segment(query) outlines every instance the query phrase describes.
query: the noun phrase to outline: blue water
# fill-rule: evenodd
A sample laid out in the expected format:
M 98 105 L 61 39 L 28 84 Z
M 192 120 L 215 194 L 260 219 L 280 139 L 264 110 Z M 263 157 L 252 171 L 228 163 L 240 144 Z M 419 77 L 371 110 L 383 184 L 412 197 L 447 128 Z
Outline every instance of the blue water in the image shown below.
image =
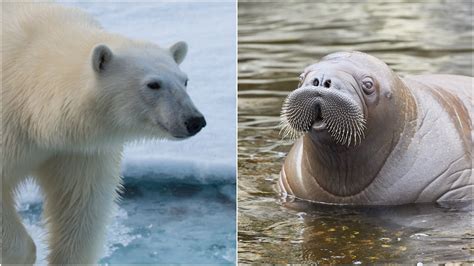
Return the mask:
M 105 255 L 99 262 L 112 264 L 123 263 L 217 263 L 223 264 L 234 263 L 236 247 L 235 238 L 236 231 L 235 218 L 235 184 L 210 184 L 206 185 L 166 182 L 146 181 L 147 179 L 125 178 L 125 189 L 117 213 L 107 229 L 108 234 L 105 249 Z M 44 264 L 46 235 L 41 217 L 42 206 L 41 201 L 21 204 L 19 208 L 28 230 L 32 235 L 38 247 L 38 264 Z
M 227 195 L 235 193 L 235 185 L 197 185 L 173 183 L 138 182 L 133 178 L 127 185 L 121 208 L 126 213 L 119 223 L 114 225 L 122 229 L 117 231 L 109 230 L 109 238 L 120 240 L 122 238 L 130 240 L 126 246 L 119 242 L 110 245 L 109 255 L 102 259 L 102 263 L 149 263 L 153 262 L 166 263 L 231 263 L 235 261 L 235 199 Z

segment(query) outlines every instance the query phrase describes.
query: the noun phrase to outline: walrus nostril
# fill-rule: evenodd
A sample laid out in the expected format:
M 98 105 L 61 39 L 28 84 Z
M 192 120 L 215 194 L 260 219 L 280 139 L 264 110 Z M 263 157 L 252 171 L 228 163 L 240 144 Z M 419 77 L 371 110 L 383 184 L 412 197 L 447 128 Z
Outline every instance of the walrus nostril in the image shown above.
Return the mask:
M 198 133 L 202 128 L 206 126 L 206 122 L 203 116 L 199 116 L 197 117 L 193 117 L 189 119 L 185 122 L 186 127 L 189 134 L 194 135 Z
M 315 86 L 319 86 L 319 81 L 316 77 L 316 79 L 314 79 L 313 84 Z
M 327 79 L 329 80 L 324 81 L 324 82 L 323 86 L 327 88 L 329 88 L 331 85 L 331 80 Z

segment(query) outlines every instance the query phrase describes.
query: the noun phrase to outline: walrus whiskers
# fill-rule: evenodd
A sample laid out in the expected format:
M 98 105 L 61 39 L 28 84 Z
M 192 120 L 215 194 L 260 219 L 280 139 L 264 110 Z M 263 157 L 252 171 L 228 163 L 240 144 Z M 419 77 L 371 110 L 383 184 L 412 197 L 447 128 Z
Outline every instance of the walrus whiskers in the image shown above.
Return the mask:
M 357 145 L 361 142 L 364 137 L 364 133 L 366 126 L 366 122 L 362 110 L 352 98 L 336 90 L 305 88 L 300 88 L 291 93 L 285 100 L 282 108 L 281 115 L 280 132 L 283 138 L 295 139 L 308 132 L 316 121 L 318 116 L 322 117 L 322 122 L 324 122 L 329 133 L 336 143 L 349 146 L 352 144 Z

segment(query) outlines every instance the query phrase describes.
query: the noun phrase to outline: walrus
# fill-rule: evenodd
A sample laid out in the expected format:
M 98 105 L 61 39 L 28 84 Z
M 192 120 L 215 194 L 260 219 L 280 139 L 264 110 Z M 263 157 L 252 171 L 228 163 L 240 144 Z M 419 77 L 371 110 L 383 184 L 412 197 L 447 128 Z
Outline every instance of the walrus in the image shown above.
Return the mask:
M 281 192 L 308 201 L 336 204 L 371 205 L 396 205 L 410 203 L 473 200 L 472 139 L 472 96 L 473 78 L 459 75 L 418 75 L 401 78 L 383 62 L 375 57 L 361 52 L 335 52 L 322 58 L 318 63 L 308 66 L 300 77 L 300 84 L 284 101 L 281 113 L 283 136 L 297 139 L 285 159 L 280 175 L 279 184 Z

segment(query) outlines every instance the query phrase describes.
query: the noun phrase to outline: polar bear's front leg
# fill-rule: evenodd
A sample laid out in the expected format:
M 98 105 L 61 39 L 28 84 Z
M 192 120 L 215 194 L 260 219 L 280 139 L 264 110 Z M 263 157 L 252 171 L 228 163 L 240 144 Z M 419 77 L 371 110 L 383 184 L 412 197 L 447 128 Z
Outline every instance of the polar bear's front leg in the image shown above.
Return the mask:
M 15 202 L 13 196 L 13 190 L 8 184 L 3 184 L 1 199 L 1 208 L 0 213 L 3 219 L 1 225 L 0 223 L 2 234 L 0 256 L 0 263 L 7 264 L 12 264 L 33 265 L 36 259 L 36 247 L 32 239 L 25 229 L 15 208 Z
M 103 240 L 106 234 L 105 229 L 112 211 L 115 206 L 114 202 L 117 197 L 117 188 L 120 183 L 119 175 L 121 151 L 97 154 L 71 155 L 57 156 L 48 161 L 41 169 L 39 175 L 40 183 L 45 193 L 45 215 L 49 232 L 49 248 L 51 252 L 48 257 L 48 263 L 53 264 L 90 264 L 97 263 L 104 245 Z

